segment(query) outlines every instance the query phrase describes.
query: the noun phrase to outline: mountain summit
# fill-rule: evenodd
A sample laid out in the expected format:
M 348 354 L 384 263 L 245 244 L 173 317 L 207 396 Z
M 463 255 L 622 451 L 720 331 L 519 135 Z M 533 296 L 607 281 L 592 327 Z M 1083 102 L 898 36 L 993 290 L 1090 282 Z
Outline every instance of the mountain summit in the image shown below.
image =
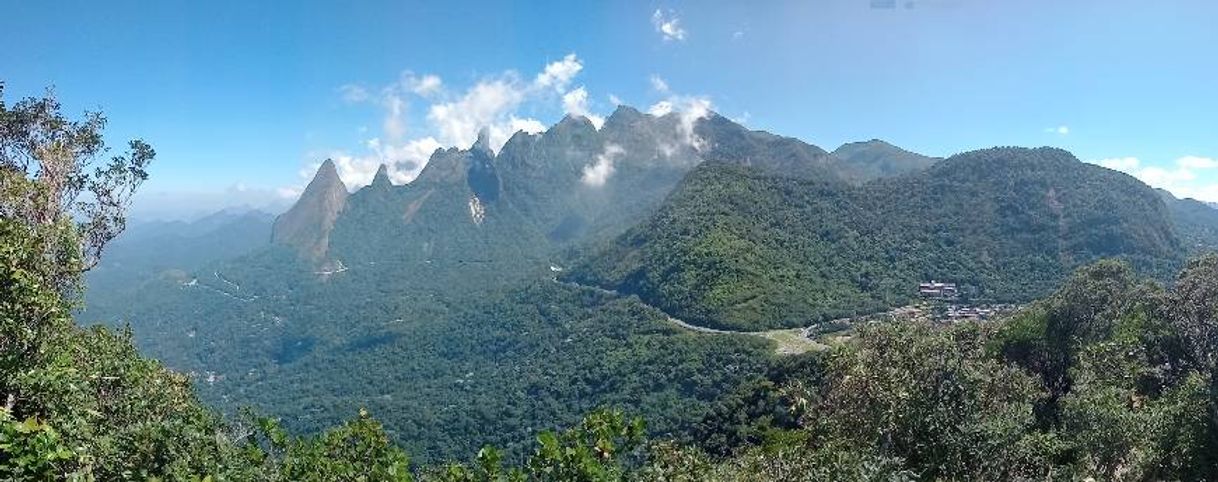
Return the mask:
M 329 243 L 329 235 L 341 211 L 345 208 L 348 195 L 348 191 L 339 176 L 332 160 L 327 159 L 322 164 L 313 178 L 292 208 L 278 217 L 274 224 L 272 232 L 272 243 L 294 247 L 302 256 L 318 261 L 325 254 Z
M 385 164 L 381 164 L 378 169 L 372 181 L 371 186 L 378 187 L 386 187 L 393 186 L 388 176 L 387 167 Z
M 832 156 L 858 173 L 859 180 L 867 180 L 898 175 L 909 172 L 925 170 L 941 159 L 911 152 L 879 139 L 873 139 L 868 141 L 847 143 L 833 151 Z
M 728 163 L 779 176 L 831 182 L 865 180 L 918 169 L 932 160 L 885 144 L 886 149 L 870 149 L 867 162 L 840 158 L 798 139 L 753 130 L 712 112 L 692 121 L 672 112 L 658 117 L 620 105 L 599 130 L 586 117 L 568 115 L 542 133 L 517 132 L 495 153 L 484 128 L 470 147 L 437 149 L 414 181 L 393 186 L 383 165 L 369 186 L 348 197 L 330 163 L 324 164 L 302 199 L 276 223 L 275 242 L 296 247 L 306 258 L 350 263 L 422 263 L 448 261 L 464 266 L 489 265 L 488 259 L 543 264 L 560 250 L 582 242 L 611 238 L 650 216 L 691 169 L 705 161 Z M 917 162 L 890 160 L 904 169 L 873 169 L 870 164 L 885 161 L 886 153 L 898 153 L 903 159 L 918 158 Z

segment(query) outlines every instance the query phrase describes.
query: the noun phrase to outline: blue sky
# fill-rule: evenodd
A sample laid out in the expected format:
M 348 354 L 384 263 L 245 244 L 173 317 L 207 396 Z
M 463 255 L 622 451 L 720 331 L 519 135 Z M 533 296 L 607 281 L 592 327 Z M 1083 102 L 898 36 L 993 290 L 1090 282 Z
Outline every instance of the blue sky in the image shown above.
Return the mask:
M 1084 159 L 1124 170 L 1179 195 L 1218 200 L 1218 1 L 842 0 L 783 2 L 532 2 L 527 7 L 511 2 L 259 2 L 237 1 L 80 2 L 0 0 L 4 14 L 0 31 L 0 71 L 10 101 L 53 85 L 70 113 L 100 107 L 110 116 L 108 137 L 114 145 L 139 136 L 156 146 L 159 156 L 137 209 L 147 215 L 195 213 L 233 204 L 283 203 L 307 181 L 311 169 L 325 157 L 335 157 L 349 185 L 366 181 L 381 161 L 391 161 L 397 181 L 409 179 L 434 146 L 465 143 L 484 124 L 503 139 L 515 128 L 535 129 L 555 123 L 566 111 L 605 117 L 619 101 L 645 110 L 665 108 L 696 112 L 706 107 L 758 129 L 794 136 L 829 149 L 847 141 L 881 138 L 915 151 L 940 156 L 993 145 L 1060 146 Z

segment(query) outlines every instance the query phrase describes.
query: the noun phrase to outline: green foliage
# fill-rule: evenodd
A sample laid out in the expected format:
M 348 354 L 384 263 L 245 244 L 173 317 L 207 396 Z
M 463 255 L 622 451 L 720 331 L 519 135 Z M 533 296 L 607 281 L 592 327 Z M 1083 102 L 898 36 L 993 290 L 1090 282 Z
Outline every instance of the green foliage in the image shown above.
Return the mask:
M 923 171 L 940 160 L 915 153 L 910 152 L 877 139 L 873 139 L 869 141 L 849 143 L 842 145 L 832 153 L 833 157 L 840 159 L 853 171 L 857 173 L 854 178 L 866 181 L 879 178 L 892 177 L 911 172 Z
M 807 397 L 819 398 L 805 417 L 818 433 L 875 448 L 883 454 L 902 458 L 907 466 L 927 478 L 1002 479 L 1036 477 L 1044 472 L 1037 454 L 1026 451 L 1025 430 L 1034 424 L 1032 405 L 1038 394 L 1036 381 L 1014 367 L 1006 366 L 986 356 L 987 331 L 982 327 L 969 325 L 948 329 L 901 323 L 862 330 L 854 344 L 830 360 L 830 377 L 823 389 Z
M 409 481 L 413 479 L 406 453 L 391 442 L 379 423 L 362 410 L 357 419 L 313 437 L 291 438 L 277 421 L 265 417 L 253 419 L 253 430 L 243 450 L 244 457 L 262 466 L 261 476 L 269 480 L 297 481 L 302 480 L 379 481 Z
M 1199 254 L 1218 249 L 1218 210 L 1212 205 L 1191 199 L 1178 199 L 1169 192 L 1162 190 L 1158 190 L 1166 205 L 1179 232 L 1184 245 L 1190 252 Z
M 568 274 L 571 280 L 632 293 L 678 317 L 694 323 L 747 330 L 808 325 L 842 317 L 881 311 L 913 300 L 919 282 L 934 279 L 958 282 L 973 299 L 1002 302 L 1025 301 L 1049 294 L 1076 267 L 1103 257 L 1123 257 L 1148 273 L 1165 274 L 1182 260 L 1183 249 L 1167 208 L 1155 192 L 1129 176 L 1079 162 L 1064 150 L 997 148 L 956 155 L 920 172 L 854 187 L 829 180 L 788 177 L 723 163 L 706 163 L 690 173 L 653 218 L 628 231 Z
M 778 388 L 760 382 L 758 391 L 777 395 L 751 398 L 763 408 L 745 408 L 743 420 L 724 427 L 760 425 L 775 410 L 785 409 L 801 415 L 798 427 L 769 431 L 764 437 L 736 438 L 742 444 L 710 454 L 689 445 L 663 443 L 651 446 L 648 463 L 636 476 L 642 480 L 1084 480 L 1210 480 L 1218 470 L 1213 454 L 1215 401 L 1209 357 L 1214 295 L 1218 293 L 1218 256 L 1192 260 L 1175 284 L 1165 289 L 1134 277 L 1128 264 L 1106 261 L 1080 269 L 1057 293 L 1006 320 L 945 326 L 911 323 L 870 326 L 856 331 L 853 341 L 831 352 L 813 373 L 786 377 Z
M 834 480 L 849 481 L 890 481 L 895 482 L 916 480 L 915 473 L 904 467 L 900 459 L 882 456 L 865 447 L 850 446 L 844 443 L 831 443 L 819 445 L 804 443 L 790 443 L 764 447 L 749 447 L 733 457 L 718 460 L 710 458 L 696 450 L 672 444 L 660 444 L 652 447 L 650 463 L 636 474 L 636 480 L 662 482 L 717 482 L 812 481 Z
M 331 281 L 326 290 L 306 291 L 287 302 L 265 298 L 246 304 L 217 295 L 209 326 L 188 312 L 178 316 L 200 323 L 195 337 L 165 338 L 182 344 L 146 344 L 150 353 L 181 361 L 181 350 L 233 342 L 231 336 L 249 334 L 234 341 L 250 347 L 243 358 L 225 350 L 198 361 L 185 358 L 185 368 L 222 374 L 215 382 L 199 384 L 204 397 L 230 412 L 243 405 L 256 406 L 283 419 L 286 426 L 299 433 L 317 432 L 342 421 L 342 415 L 363 406 L 380 415 L 388 431 L 421 463 L 464 457 L 488 443 L 502 448 L 509 457 L 521 455 L 539 430 L 571 425 L 597 406 L 613 406 L 645 417 L 654 433 L 680 433 L 700 420 L 729 389 L 767 369 L 774 348 L 764 340 L 743 336 L 720 336 L 690 333 L 667 322 L 662 314 L 629 299 L 541 280 L 485 300 L 462 299 L 465 305 L 453 303 L 446 312 L 432 312 L 423 296 L 416 305 L 400 299 L 393 310 L 361 318 L 371 280 L 353 276 Z M 224 311 L 235 307 L 265 322 L 254 330 L 240 325 Z M 271 315 L 281 317 L 297 334 L 282 332 L 270 322 Z M 192 292 L 171 288 L 167 304 Z
M 619 410 L 597 410 L 587 414 L 579 425 L 558 433 L 546 431 L 537 435 L 537 447 L 522 467 L 502 467 L 503 454 L 493 447 L 483 448 L 471 466 L 452 464 L 433 472 L 427 479 L 445 482 L 504 481 L 542 481 L 605 482 L 630 480 L 627 460 L 643 443 L 645 432 L 642 418 L 627 419 Z
M 63 467 L 68 465 L 75 455 L 53 428 L 32 418 L 20 422 L 13 420 L 7 409 L 0 409 L 0 476 L 6 480 L 51 480 L 65 473 Z
M 139 181 L 152 149 L 139 145 L 89 178 L 78 167 L 100 150 L 97 119 L 68 123 L 51 100 L 1 108 L 0 177 L 0 335 L 0 478 L 10 480 L 133 480 L 406 481 L 415 479 L 404 446 L 436 459 L 482 444 L 474 461 L 423 468 L 418 477 L 437 481 L 1069 480 L 1211 480 L 1218 468 L 1218 255 L 1198 257 L 1166 288 L 1138 279 L 1129 263 L 1102 261 L 1067 275 L 1065 270 L 1094 258 L 1119 255 L 1154 273 L 1179 260 L 1176 232 L 1159 222 L 1164 206 L 1122 175 L 1083 167 L 1055 150 L 994 150 L 957 156 L 922 174 L 858 187 L 761 175 L 746 169 L 711 166 L 695 175 L 650 226 L 658 232 L 632 231 L 614 248 L 620 259 L 596 261 L 576 277 L 606 279 L 691 318 L 733 326 L 784 324 L 832 316 L 834 308 L 883 306 L 903 299 L 906 283 L 926 277 L 965 280 L 993 298 L 1030 296 L 1066 279 L 1057 292 L 1007 320 L 946 326 L 912 323 L 865 326 L 832 352 L 774 361 L 768 344 L 751 337 L 685 333 L 638 299 L 546 281 L 531 264 L 547 257 L 514 243 L 528 255 L 498 266 L 468 257 L 495 237 L 464 241 L 446 255 L 377 267 L 379 253 L 340 233 L 336 244 L 357 260 L 347 276 L 317 276 L 291 253 L 274 247 L 223 266 L 202 283 L 173 278 L 142 284 L 162 329 L 206 326 L 202 336 L 168 337 L 150 344 L 184 367 L 221 373 L 207 393 L 288 408 L 284 420 L 251 416 L 229 423 L 197 401 L 190 377 L 139 355 L 128 331 L 76 327 L 70 315 L 80 274 L 122 222 L 119 198 Z M 820 160 L 822 152 L 758 133 L 727 132 L 720 152 L 751 146 L 780 162 L 785 154 Z M 61 202 L 83 188 L 100 197 L 80 225 Z M 646 444 L 642 419 L 627 419 L 620 410 L 590 410 L 603 404 L 653 416 L 652 434 L 686 434 Z M 389 414 L 388 430 L 361 408 L 357 419 L 329 428 L 335 413 L 349 413 L 356 405 Z M 68 177 L 29 176 L 25 169 L 43 162 L 75 168 Z M 468 274 L 495 275 L 502 266 L 518 267 L 513 290 Z M 488 165 L 477 180 L 479 195 L 499 196 Z M 64 145 L 78 142 L 83 158 L 65 158 Z M 228 342 L 239 351 L 212 355 L 212 348 Z M 459 202 L 432 215 L 461 213 Z M 487 221 L 486 232 L 512 232 Z M 535 437 L 531 456 L 520 441 Z M 593 135 L 570 125 L 570 136 Z M 317 435 L 292 436 L 294 427 Z

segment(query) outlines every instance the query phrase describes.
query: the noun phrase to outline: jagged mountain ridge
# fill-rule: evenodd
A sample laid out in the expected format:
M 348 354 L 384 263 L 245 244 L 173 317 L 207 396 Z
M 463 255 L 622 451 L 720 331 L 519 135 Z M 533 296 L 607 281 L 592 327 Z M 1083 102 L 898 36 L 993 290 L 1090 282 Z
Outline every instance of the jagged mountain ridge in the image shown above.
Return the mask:
M 819 148 L 795 139 L 749 129 L 714 113 L 690 123 L 675 113 L 657 117 L 621 105 L 598 130 L 585 117 L 567 116 L 542 134 L 517 133 L 495 154 L 482 136 L 470 149 L 438 149 L 415 180 L 405 185 L 393 185 L 382 168 L 371 185 L 354 192 L 348 201 L 337 192 L 331 170 L 326 163 L 301 200 L 277 225 L 275 242 L 289 245 L 314 259 L 349 263 L 457 263 L 514 262 L 533 263 L 564 248 L 584 241 L 614 236 L 649 215 L 693 167 L 706 160 L 746 165 L 784 176 L 837 181 L 867 180 L 877 176 L 853 161 L 840 159 Z
M 979 201 L 995 192 L 1020 193 L 1001 180 L 960 191 L 936 179 L 963 180 L 950 161 L 926 171 L 866 183 L 846 162 L 798 140 L 752 131 L 713 116 L 687 126 L 678 116 L 654 117 L 623 107 L 598 130 L 585 119 L 571 116 L 540 134 L 518 133 L 495 154 L 480 141 L 468 149 L 439 149 L 417 179 L 401 186 L 378 174 L 373 183 L 342 198 L 327 169 L 316 182 L 343 204 L 301 200 L 297 214 L 279 220 L 281 226 L 316 226 L 304 252 L 326 240 L 320 261 L 311 259 L 285 236 L 265 250 L 196 270 L 192 279 L 156 281 L 140 287 L 129 320 L 144 348 L 176 369 L 194 373 L 205 396 L 220 407 L 259 406 L 304 431 L 332 424 L 363 406 L 382 417 L 393 437 L 415 443 L 410 452 L 435 458 L 471 453 L 491 430 L 506 444 L 532 439 L 539 427 L 572 423 L 574 414 L 607 403 L 643 413 L 663 432 L 695 421 L 720 394 L 754 370 L 774 349 L 759 338 L 697 334 L 669 324 L 667 315 L 630 297 L 552 282 L 551 266 L 570 269 L 587 248 L 648 219 L 635 233 L 665 229 L 662 238 L 637 238 L 650 249 L 700 233 L 686 221 L 699 218 L 718 228 L 704 250 L 656 251 L 680 268 L 715 268 L 761 288 L 753 297 L 757 314 L 790 311 L 792 325 L 804 322 L 801 299 L 842 295 L 841 303 L 860 310 L 902 301 L 902 294 L 873 296 L 869 293 L 904 289 L 921 275 L 918 252 L 966 229 L 945 224 L 924 230 L 928 217 L 908 215 L 903 198 L 866 197 L 889 183 L 924 183 L 958 214 L 1005 205 Z M 662 304 L 673 293 L 698 293 L 696 281 L 711 286 L 724 279 L 684 278 L 678 270 L 648 302 L 685 317 L 684 305 Z M 946 274 L 977 272 L 981 282 L 1012 264 L 950 264 L 966 247 L 937 258 Z M 781 230 L 783 249 L 806 257 L 792 264 L 758 241 Z M 825 261 L 807 247 L 810 232 L 838 250 Z M 829 290 L 809 290 L 800 280 L 836 272 Z M 1087 177 L 1083 184 L 1126 186 L 1127 176 L 1116 179 Z M 1056 228 L 1038 202 L 1036 229 Z M 1059 164 L 1044 162 L 1024 165 L 1027 173 L 1058 169 Z M 731 187 L 689 197 L 691 185 Z M 624 266 L 646 253 L 639 249 L 619 252 Z M 718 309 L 714 292 L 691 305 Z M 911 241 L 884 226 L 889 221 L 916 235 Z M 867 263 L 893 263 L 896 276 L 888 276 Z M 793 219 L 814 220 L 794 231 L 780 229 Z M 696 216 L 676 215 L 673 205 L 694 206 Z M 753 227 L 734 233 L 723 229 L 747 219 Z M 871 233 L 913 243 L 877 243 Z M 1037 282 L 1053 284 L 1055 272 Z M 955 213 L 942 218 L 972 219 Z M 1075 198 L 1062 193 L 1067 207 Z

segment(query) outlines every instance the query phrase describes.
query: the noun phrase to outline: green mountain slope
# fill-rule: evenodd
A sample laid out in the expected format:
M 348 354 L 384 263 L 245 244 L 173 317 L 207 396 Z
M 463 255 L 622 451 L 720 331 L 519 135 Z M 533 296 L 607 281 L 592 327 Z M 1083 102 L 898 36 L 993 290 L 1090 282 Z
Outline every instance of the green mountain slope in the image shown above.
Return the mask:
M 106 247 L 105 255 L 99 264 L 86 274 L 85 281 L 90 288 L 86 297 L 83 318 L 93 320 L 114 319 L 127 312 L 133 299 L 142 299 L 141 286 L 150 280 L 166 277 L 180 277 L 214 263 L 238 257 L 269 246 L 273 216 L 259 211 L 222 211 L 191 222 L 157 222 L 135 223 Z
M 1218 210 L 1211 205 L 1192 199 L 1178 199 L 1170 193 L 1162 189 L 1158 190 L 1166 204 L 1183 242 L 1186 248 L 1195 252 L 1206 252 L 1218 249 Z
M 869 180 L 886 177 L 891 177 L 910 172 L 920 171 L 928 168 L 942 159 L 922 155 L 905 150 L 881 140 L 873 139 L 868 141 L 849 143 L 843 145 L 832 152 L 832 156 L 848 167 L 859 180 Z
M 1123 256 L 1148 269 L 1159 270 L 1180 261 L 1181 243 L 1162 201 L 1154 191 L 1129 176 L 1079 162 L 1067 152 L 1053 149 L 998 148 L 956 155 L 925 171 L 857 186 L 779 176 L 730 165 L 706 164 L 690 175 L 651 220 L 627 232 L 569 274 L 569 280 L 630 292 L 674 315 L 711 326 L 740 329 L 798 326 L 900 305 L 915 297 L 917 282 L 934 279 L 959 282 L 975 297 L 999 301 L 1027 300 L 1052 290 L 1073 267 L 1101 257 Z
M 437 150 L 416 181 L 395 186 L 384 176 L 347 196 L 326 164 L 294 208 L 277 220 L 273 245 L 242 256 L 215 262 L 178 275 L 147 279 L 107 323 L 131 323 L 139 348 L 197 379 L 204 399 L 229 412 L 246 403 L 284 417 L 291 428 L 307 432 L 333 423 L 362 405 L 375 409 L 391 432 L 422 460 L 464 455 L 492 440 L 509 446 L 532 438 L 539 429 L 572 423 L 589 408 L 608 403 L 638 409 L 658 432 L 676 431 L 700 419 L 719 395 L 765 369 L 774 347 L 752 337 L 696 335 L 675 328 L 659 313 L 631 299 L 608 298 L 602 293 L 562 286 L 550 280 L 580 244 L 616 235 L 651 214 L 683 176 L 703 159 L 678 115 L 655 117 L 622 107 L 598 131 L 584 118 L 568 117 L 540 135 L 518 133 L 496 154 L 481 140 L 470 148 Z M 588 174 L 602 162 L 612 166 L 594 180 Z M 758 154 L 750 157 L 767 166 L 781 158 Z M 720 131 L 748 132 L 734 124 L 721 124 Z
M 929 275 L 976 285 L 986 296 L 1009 297 L 1052 287 L 1056 269 L 1124 248 L 1072 244 L 1075 232 L 1067 229 L 1062 246 L 1040 246 L 1045 229 L 1057 234 L 1062 222 L 1049 199 L 1069 205 L 1140 196 L 1142 186 L 1126 176 L 1041 176 L 1061 153 L 1045 151 L 1019 159 L 1046 165 L 1026 166 L 994 180 L 992 165 L 960 175 L 948 160 L 925 172 L 859 185 L 860 175 L 841 160 L 799 140 L 748 130 L 715 114 L 688 126 L 676 115 L 656 117 L 620 107 L 598 131 L 584 118 L 568 117 L 541 134 L 518 133 L 496 154 L 481 140 L 470 148 L 437 150 L 416 181 L 394 186 L 384 174 L 349 196 L 326 165 L 294 209 L 277 220 L 272 246 L 138 283 L 114 314 L 95 321 L 132 325 L 139 348 L 193 377 L 206 401 L 229 412 L 245 404 L 284 418 L 291 428 L 308 432 L 333 423 L 362 406 L 375 410 L 390 433 L 422 461 L 473 453 L 487 441 L 514 447 L 544 428 L 572 423 L 592 406 L 611 404 L 631 408 L 648 419 L 654 433 L 681 432 L 697 421 L 737 385 L 768 369 L 774 348 L 756 337 L 688 333 L 672 327 L 662 313 L 629 296 L 621 298 L 551 282 L 560 270 L 577 262 L 585 247 L 618 239 L 617 257 L 588 262 L 608 274 L 580 278 L 639 294 L 647 302 L 694 321 L 730 326 L 781 326 L 902 303 L 918 280 Z M 1174 251 L 1174 237 L 1144 242 L 1138 224 L 1112 228 L 1118 240 L 1138 238 L 1134 252 Z M 1012 222 L 998 230 L 1031 232 L 978 247 L 955 239 L 995 237 L 966 221 L 981 212 L 978 222 Z M 1071 191 L 1079 183 L 1113 191 L 1109 198 Z M 1145 209 L 1129 217 L 1151 219 L 1160 213 Z

